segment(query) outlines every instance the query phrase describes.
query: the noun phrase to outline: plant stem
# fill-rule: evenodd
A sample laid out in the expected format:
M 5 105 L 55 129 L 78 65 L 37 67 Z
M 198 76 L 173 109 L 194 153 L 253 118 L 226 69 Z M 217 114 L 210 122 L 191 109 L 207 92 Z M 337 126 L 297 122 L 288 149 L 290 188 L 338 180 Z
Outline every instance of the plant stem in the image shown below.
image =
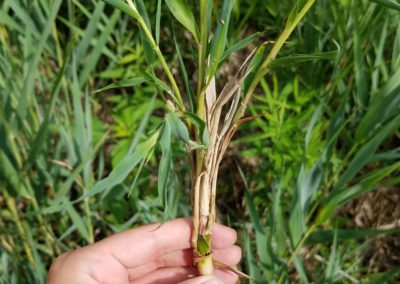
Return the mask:
M 316 0 L 308 0 L 296 16 L 294 20 L 290 24 L 286 26 L 284 30 L 275 43 L 272 49 L 262 64 L 251 83 L 249 88 L 244 98 L 243 102 L 238 110 L 235 115 L 235 120 L 240 119 L 243 115 L 249 101 L 253 94 L 255 89 L 261 80 L 267 73 L 270 69 L 269 70 L 269 65 L 277 56 L 279 52 L 285 43 L 299 23 L 313 5 Z
M 198 103 L 197 101 L 198 112 L 198 116 L 204 120 L 205 102 L 205 97 L 204 84 L 206 69 L 207 46 L 208 42 L 208 36 L 207 13 L 207 6 L 208 0 L 200 0 L 200 37 L 198 63 L 198 68 L 197 93 Z
M 148 28 L 144 20 L 140 15 L 137 19 L 137 20 L 140 26 L 143 30 L 146 36 L 149 41 L 151 46 L 155 52 L 160 61 L 161 65 L 164 70 L 165 73 L 169 80 L 174 93 L 175 94 L 171 94 L 172 97 L 175 102 L 178 106 L 181 111 L 185 111 L 186 109 L 180 92 L 176 82 L 168 65 L 161 51 L 152 34 Z M 132 1 L 128 1 L 129 6 L 133 9 L 131 10 L 137 11 L 137 10 Z

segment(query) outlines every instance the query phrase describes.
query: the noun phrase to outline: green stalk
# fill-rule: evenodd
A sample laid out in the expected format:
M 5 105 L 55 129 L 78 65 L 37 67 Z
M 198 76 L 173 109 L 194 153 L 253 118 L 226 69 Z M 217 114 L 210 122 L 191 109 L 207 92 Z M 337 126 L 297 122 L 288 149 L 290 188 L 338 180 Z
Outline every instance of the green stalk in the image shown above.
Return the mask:
M 242 103 L 235 116 L 235 121 L 243 117 L 244 113 L 249 101 L 253 94 L 255 89 L 263 77 L 268 73 L 269 69 L 269 65 L 277 56 L 283 46 L 292 33 L 299 23 L 314 4 L 315 0 L 308 0 L 304 5 L 295 18 L 291 24 L 286 26 L 284 30 L 275 43 L 272 49 L 254 77 L 246 94 Z
M 197 114 L 201 119 L 205 120 L 205 84 L 207 60 L 208 32 L 208 21 L 207 17 L 208 7 L 208 0 L 200 0 L 200 34 L 198 64 L 197 95 Z M 201 217 L 195 213 L 195 207 L 193 207 L 193 225 L 192 234 L 196 235 L 197 243 L 193 244 L 194 253 L 198 271 L 200 275 L 212 275 L 214 269 L 212 252 L 211 247 L 211 235 L 208 231 L 204 232 L 205 227 L 204 220 L 197 218 Z M 198 150 L 196 153 L 196 160 L 193 180 L 193 184 L 197 183 L 197 179 L 199 179 L 204 169 L 204 162 L 206 151 L 202 150 Z M 199 199 L 194 198 L 194 201 L 200 209 L 210 203 L 210 197 L 205 194 L 207 190 L 202 183 L 198 189 Z M 196 132 L 196 140 L 200 140 L 200 133 Z M 191 189 L 194 195 L 195 189 Z
M 152 34 L 148 28 L 143 18 L 139 15 L 134 14 L 138 17 L 134 17 L 138 22 L 141 28 L 142 28 L 152 47 L 160 61 L 162 67 L 165 73 L 169 80 L 174 93 L 175 94 L 171 94 L 173 99 L 178 106 L 181 111 L 185 111 L 186 109 L 180 92 L 176 82 L 168 65 L 161 51 Z M 136 7 L 131 0 L 129 0 L 128 3 L 132 10 L 137 13 Z
M 197 89 L 197 114 L 201 119 L 205 120 L 205 94 L 204 85 L 206 69 L 207 46 L 208 42 L 208 23 L 207 18 L 208 0 L 200 0 L 200 33 L 198 70 Z M 205 153 L 204 150 L 197 150 L 196 153 L 196 167 L 195 172 L 198 177 L 201 174 L 203 165 L 204 157 Z M 200 141 L 199 133 L 195 133 L 196 135 L 196 140 Z
M 208 0 L 200 0 L 200 35 L 198 63 L 198 71 L 197 90 L 198 104 L 197 102 L 198 112 L 198 116 L 203 119 L 205 114 L 205 96 L 204 83 L 205 79 L 207 54 L 208 34 L 207 12 Z

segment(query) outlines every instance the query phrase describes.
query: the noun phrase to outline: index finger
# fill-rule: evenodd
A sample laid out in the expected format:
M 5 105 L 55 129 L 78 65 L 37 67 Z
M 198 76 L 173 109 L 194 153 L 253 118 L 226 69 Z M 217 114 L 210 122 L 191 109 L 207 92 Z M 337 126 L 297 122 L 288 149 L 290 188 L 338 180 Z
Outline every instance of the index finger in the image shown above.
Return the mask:
M 97 243 L 92 245 L 92 249 L 96 249 L 103 250 L 110 254 L 126 267 L 131 268 L 145 264 L 165 254 L 180 250 L 188 249 L 191 247 L 190 240 L 191 236 L 192 222 L 191 218 L 182 218 L 169 221 L 161 225 L 158 223 L 148 225 L 116 234 Z M 215 224 L 212 236 L 212 242 L 213 248 L 226 248 L 232 246 L 236 241 L 237 236 L 235 230 L 219 224 Z

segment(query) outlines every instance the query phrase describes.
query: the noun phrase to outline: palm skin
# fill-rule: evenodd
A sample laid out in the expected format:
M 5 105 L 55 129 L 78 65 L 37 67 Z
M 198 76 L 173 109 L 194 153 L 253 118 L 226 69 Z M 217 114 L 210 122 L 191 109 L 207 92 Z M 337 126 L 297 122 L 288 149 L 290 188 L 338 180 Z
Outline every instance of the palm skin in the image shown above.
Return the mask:
M 237 281 L 237 276 L 231 272 L 219 270 L 215 271 L 215 277 L 194 277 L 196 273 L 193 267 L 193 256 L 190 244 L 191 228 L 191 220 L 187 218 L 169 221 L 160 226 L 159 223 L 144 226 L 113 235 L 94 244 L 61 255 L 53 262 L 48 275 L 47 284 L 62 284 L 73 283 L 98 284 L 108 283 L 157 284 L 182 283 L 186 284 L 205 283 L 225 283 L 232 284 Z M 216 224 L 212 238 L 214 258 L 229 265 L 235 265 L 241 260 L 241 249 L 234 245 L 237 237 L 235 231 L 222 225 Z

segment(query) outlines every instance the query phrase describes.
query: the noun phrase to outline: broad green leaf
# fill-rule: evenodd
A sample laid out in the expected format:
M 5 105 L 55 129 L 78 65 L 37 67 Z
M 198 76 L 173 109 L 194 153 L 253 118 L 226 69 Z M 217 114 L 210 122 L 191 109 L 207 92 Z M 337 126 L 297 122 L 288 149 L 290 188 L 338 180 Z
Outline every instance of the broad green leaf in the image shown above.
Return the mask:
M 113 83 L 95 91 L 92 93 L 97 93 L 112 89 L 116 88 L 120 88 L 131 87 L 139 85 L 147 81 L 147 79 L 143 77 L 136 77 L 138 78 L 134 78 L 126 79 Z
M 185 0 L 165 0 L 166 3 L 171 12 L 178 21 L 188 30 L 192 33 L 196 42 L 199 42 L 198 30 L 193 13 L 188 5 Z

